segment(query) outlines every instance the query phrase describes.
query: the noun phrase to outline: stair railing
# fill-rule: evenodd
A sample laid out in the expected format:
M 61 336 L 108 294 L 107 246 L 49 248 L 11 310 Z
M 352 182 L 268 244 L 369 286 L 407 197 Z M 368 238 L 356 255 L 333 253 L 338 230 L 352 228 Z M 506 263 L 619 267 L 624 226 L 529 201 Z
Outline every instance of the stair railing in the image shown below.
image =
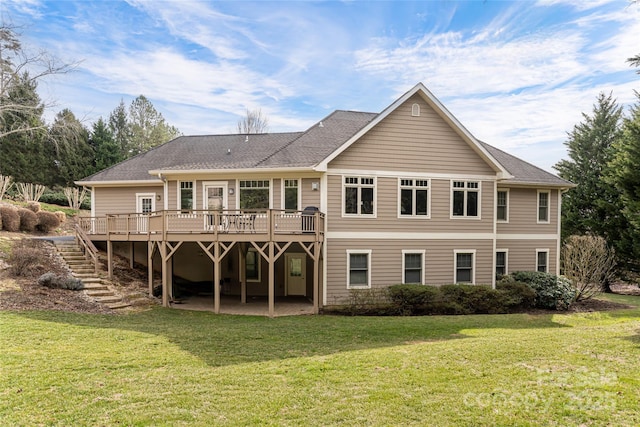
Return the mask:
M 98 250 L 83 229 L 78 225 L 75 226 L 76 236 L 76 241 L 83 251 L 87 259 L 91 258 L 94 265 L 95 273 L 98 274 Z

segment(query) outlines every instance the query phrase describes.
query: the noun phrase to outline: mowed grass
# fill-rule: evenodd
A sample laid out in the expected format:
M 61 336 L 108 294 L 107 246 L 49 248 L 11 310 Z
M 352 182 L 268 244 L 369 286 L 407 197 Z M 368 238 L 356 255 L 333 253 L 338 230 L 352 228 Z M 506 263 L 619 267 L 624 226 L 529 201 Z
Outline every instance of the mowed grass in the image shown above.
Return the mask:
M 484 316 L 382 317 L 340 317 L 330 316 L 269 318 L 230 316 L 158 308 L 146 312 L 115 316 L 86 315 L 60 312 L 0 312 L 0 425 L 196 425 L 323 425 L 417 425 L 448 426 L 542 425 L 627 426 L 640 425 L 638 397 L 640 390 L 640 309 L 578 314 L 527 314 Z M 640 297 L 616 297 L 619 301 L 639 305 Z

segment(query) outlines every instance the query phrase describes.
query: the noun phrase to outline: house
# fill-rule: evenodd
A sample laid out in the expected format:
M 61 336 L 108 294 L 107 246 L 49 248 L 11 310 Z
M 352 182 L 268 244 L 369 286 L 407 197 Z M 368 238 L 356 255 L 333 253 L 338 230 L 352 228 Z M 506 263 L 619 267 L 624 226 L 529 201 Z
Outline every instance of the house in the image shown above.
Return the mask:
M 246 302 L 249 296 L 267 296 L 270 314 L 274 313 L 275 297 L 302 296 L 312 301 L 315 313 L 322 307 L 342 303 L 353 289 L 377 288 L 400 283 L 433 285 L 464 283 L 495 285 L 496 277 L 515 270 L 559 271 L 561 196 L 572 184 L 473 137 L 422 83 L 416 85 L 379 114 L 337 110 L 304 132 L 240 135 L 183 136 L 77 182 L 92 189 L 91 217 L 81 220 L 82 237 L 106 245 L 111 272 L 112 254 L 119 251 L 148 266 L 150 290 L 153 270 L 162 271 L 163 304 L 167 306 L 182 293 L 199 292 L 210 296 L 212 308 L 218 313 L 224 296 Z

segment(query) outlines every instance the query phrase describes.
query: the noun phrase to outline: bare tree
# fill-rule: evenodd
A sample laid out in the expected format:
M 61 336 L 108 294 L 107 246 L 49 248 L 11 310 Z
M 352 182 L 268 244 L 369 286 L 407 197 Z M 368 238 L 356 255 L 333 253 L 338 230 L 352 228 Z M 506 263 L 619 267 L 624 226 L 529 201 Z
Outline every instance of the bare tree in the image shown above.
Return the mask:
M 23 85 L 25 77 L 30 84 L 34 85 L 41 79 L 48 76 L 67 73 L 76 67 L 77 63 L 68 64 L 62 63 L 46 51 L 41 50 L 36 53 L 31 53 L 24 49 L 19 39 L 19 35 L 14 27 L 3 22 L 0 26 L 0 138 L 17 133 L 30 132 L 47 127 L 44 122 L 36 123 L 25 120 L 14 120 L 14 118 L 32 115 L 34 111 L 51 106 L 53 104 L 37 105 L 21 102 L 10 95 L 11 89 L 19 85 Z
M 237 130 L 239 134 L 252 134 L 267 133 L 269 129 L 269 121 L 267 117 L 263 115 L 261 109 L 256 109 L 252 110 L 246 109 L 246 116 L 242 119 L 238 121 L 237 126 Z
M 599 236 L 587 235 L 580 236 L 573 235 L 568 237 L 562 251 L 562 262 L 564 275 L 571 281 L 577 292 L 576 301 L 588 299 L 602 292 L 614 276 L 615 258 L 614 251 L 608 247 L 605 239 Z

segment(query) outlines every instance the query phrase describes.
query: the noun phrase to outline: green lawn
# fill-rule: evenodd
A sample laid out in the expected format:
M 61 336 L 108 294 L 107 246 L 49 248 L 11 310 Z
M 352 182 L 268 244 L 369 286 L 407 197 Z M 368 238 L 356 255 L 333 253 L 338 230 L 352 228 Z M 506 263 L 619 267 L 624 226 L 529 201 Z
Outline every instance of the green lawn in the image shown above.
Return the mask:
M 239 317 L 158 308 L 146 312 L 115 316 L 86 315 L 57 312 L 0 312 L 0 425 L 340 425 L 483 425 L 632 426 L 640 424 L 638 405 L 640 386 L 640 309 L 578 314 L 504 315 L 395 318 L 322 316 L 277 318 Z M 640 305 L 640 297 L 615 297 L 633 304 Z

